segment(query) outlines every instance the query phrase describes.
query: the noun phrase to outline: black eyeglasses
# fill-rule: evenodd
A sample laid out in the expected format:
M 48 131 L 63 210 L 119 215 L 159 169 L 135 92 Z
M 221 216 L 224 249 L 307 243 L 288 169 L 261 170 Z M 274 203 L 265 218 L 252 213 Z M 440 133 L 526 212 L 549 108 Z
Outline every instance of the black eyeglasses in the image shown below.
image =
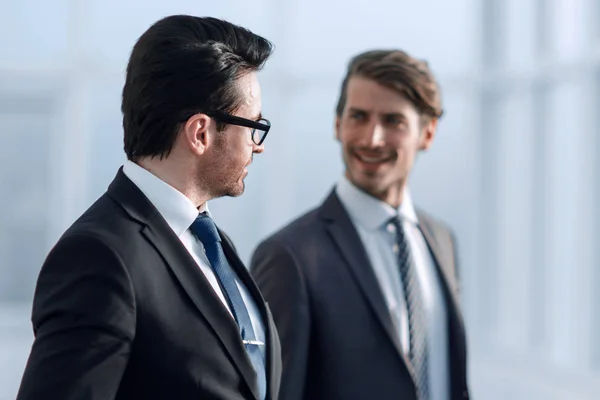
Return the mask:
M 270 129 L 271 125 L 270 121 L 264 118 L 262 118 L 256 121 L 240 117 L 217 111 L 206 112 L 206 114 L 221 122 L 232 125 L 241 126 L 251 128 L 251 137 L 253 142 L 257 145 L 261 145 L 264 141 Z

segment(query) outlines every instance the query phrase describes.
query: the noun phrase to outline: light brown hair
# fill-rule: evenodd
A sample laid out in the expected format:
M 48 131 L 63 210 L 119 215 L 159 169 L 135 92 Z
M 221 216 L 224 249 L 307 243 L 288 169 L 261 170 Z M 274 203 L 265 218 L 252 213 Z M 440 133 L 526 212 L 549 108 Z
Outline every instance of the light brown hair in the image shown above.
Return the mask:
M 342 115 L 347 99 L 347 86 L 351 77 L 356 76 L 374 80 L 381 85 L 391 89 L 404 96 L 416 107 L 422 117 L 439 118 L 443 115 L 440 89 L 426 61 L 416 59 L 401 50 L 372 50 L 357 55 L 350 60 L 346 75 L 343 81 L 336 111 L 338 118 Z

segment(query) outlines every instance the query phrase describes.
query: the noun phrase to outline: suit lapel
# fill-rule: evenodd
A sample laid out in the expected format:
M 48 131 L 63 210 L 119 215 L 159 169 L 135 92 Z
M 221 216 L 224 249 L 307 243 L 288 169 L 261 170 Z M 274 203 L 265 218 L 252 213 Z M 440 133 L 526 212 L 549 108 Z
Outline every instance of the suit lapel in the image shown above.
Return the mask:
M 446 263 L 453 262 L 446 257 L 435 238 L 433 231 L 429 223 L 427 223 L 427 218 L 420 213 L 418 213 L 419 223 L 421 230 L 432 255 L 433 255 L 434 263 L 438 272 L 444 293 L 446 293 L 447 303 L 452 307 L 451 314 L 455 315 L 462 324 L 462 317 L 460 311 L 459 302 L 455 290 L 453 290 L 453 284 L 456 280 L 456 278 L 453 274 L 453 268 L 448 267 Z
M 282 364 L 280 342 L 277 330 L 269 307 L 266 302 L 265 305 L 268 317 L 269 345 L 268 351 L 269 359 L 269 377 L 268 388 L 269 386 L 268 399 L 274 399 L 273 394 L 279 393 L 281 381 Z
M 330 235 L 345 260 L 346 264 L 360 289 L 384 330 L 412 375 L 412 365 L 403 351 L 382 292 L 363 244 L 351 220 L 336 194 L 332 192 L 321 207 L 321 214 L 327 221 L 327 228 Z
M 260 311 L 265 323 L 267 318 L 266 310 L 264 304 L 264 300 L 256 285 L 245 266 L 234 249 L 229 239 L 219 230 L 220 235 L 223 240 L 222 243 L 225 255 L 233 269 L 234 269 L 239 278 L 243 283 L 252 296 L 256 304 Z
M 252 296 L 261 314 L 265 330 L 267 349 L 266 347 L 267 361 L 266 370 L 268 393 L 267 397 L 272 397 L 272 393 L 278 393 L 279 389 L 279 378 L 277 371 L 281 371 L 280 350 L 279 340 L 270 311 L 254 281 L 243 263 L 234 249 L 228 237 L 220 232 L 223 242 L 223 246 L 225 254 L 231 265 Z
M 259 399 L 256 375 L 240 337 L 237 324 L 225 308 L 200 269 L 194 260 L 157 210 L 136 186 L 119 169 L 119 173 L 109 188 L 109 194 L 133 217 L 145 225 L 141 232 L 160 254 L 187 295 L 221 341 L 248 385 L 255 398 Z

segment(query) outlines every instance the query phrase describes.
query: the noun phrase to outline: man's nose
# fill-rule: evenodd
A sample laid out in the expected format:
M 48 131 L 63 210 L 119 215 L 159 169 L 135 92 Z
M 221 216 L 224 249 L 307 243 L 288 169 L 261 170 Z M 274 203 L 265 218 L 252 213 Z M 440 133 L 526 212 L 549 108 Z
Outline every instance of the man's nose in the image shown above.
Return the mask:
M 384 145 L 384 140 L 385 132 L 381 124 L 377 123 L 370 127 L 369 129 L 367 138 L 369 147 L 380 147 Z

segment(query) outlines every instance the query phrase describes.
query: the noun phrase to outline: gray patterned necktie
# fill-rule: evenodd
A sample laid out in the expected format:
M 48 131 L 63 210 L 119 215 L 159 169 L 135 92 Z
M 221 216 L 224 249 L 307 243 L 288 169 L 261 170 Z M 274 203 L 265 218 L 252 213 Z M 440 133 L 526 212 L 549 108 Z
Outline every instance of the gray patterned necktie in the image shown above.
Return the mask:
M 428 336 L 426 315 L 421 287 L 421 283 L 418 278 L 415 263 L 411 253 L 409 244 L 401 222 L 397 216 L 390 221 L 396 227 L 398 251 L 397 254 L 404 295 L 408 311 L 410 343 L 410 359 L 414 369 L 414 375 L 419 400 L 429 400 L 428 363 Z

